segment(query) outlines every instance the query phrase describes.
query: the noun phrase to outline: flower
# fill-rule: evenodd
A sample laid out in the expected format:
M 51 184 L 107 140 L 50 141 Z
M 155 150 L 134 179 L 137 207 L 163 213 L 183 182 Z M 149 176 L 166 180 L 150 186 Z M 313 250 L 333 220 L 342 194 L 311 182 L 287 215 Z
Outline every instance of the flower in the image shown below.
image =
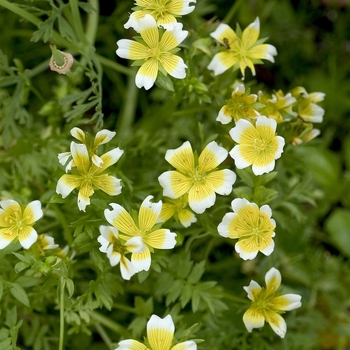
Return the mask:
M 226 24 L 220 24 L 214 32 L 209 34 L 221 44 L 225 46 L 225 51 L 220 52 L 215 55 L 207 68 L 213 70 L 215 75 L 221 74 L 232 66 L 234 70 L 239 68 L 243 76 L 245 75 L 245 68 L 248 67 L 251 69 L 253 75 L 255 75 L 255 69 L 254 64 L 260 64 L 262 63 L 261 59 L 266 59 L 272 62 L 275 62 L 273 56 L 278 55 L 275 47 L 269 44 L 261 44 L 267 39 L 258 39 L 260 31 L 260 22 L 258 16 L 254 22 L 249 25 L 243 32 L 242 35 L 238 35 Z
M 175 199 L 181 197 L 188 192 L 188 200 L 190 208 L 196 213 L 201 214 L 208 208 L 214 205 L 216 198 L 215 192 L 222 195 L 227 195 L 231 193 L 233 185 L 236 179 L 236 174 L 232 171 L 227 169 L 221 170 L 216 170 L 217 166 L 226 159 L 228 152 L 214 141 L 210 142 L 205 148 L 196 161 L 190 142 L 186 141 L 183 145 L 176 149 L 167 151 L 165 157 L 170 164 L 176 168 L 176 171 L 167 171 L 160 175 L 158 179 L 163 189 L 163 195 L 170 198 Z
M 173 53 L 177 51 L 176 47 L 187 37 L 188 32 L 182 30 L 182 24 L 179 23 L 175 24 L 173 30 L 166 30 L 161 37 L 155 19 L 148 13 L 145 17 L 138 20 L 139 28 L 142 42 L 125 39 L 122 39 L 117 42 L 118 48 L 116 51 L 117 55 L 123 58 L 140 61 L 141 66 L 137 72 L 135 82 L 138 88 L 144 87 L 147 90 L 153 86 L 158 74 L 158 71 L 162 71 L 165 75 L 167 73 L 175 78 L 182 79 L 186 76 L 185 68 L 187 67 L 182 58 Z
M 188 195 L 186 194 L 176 199 L 173 199 L 165 197 L 165 203 L 163 203 L 162 209 L 158 222 L 165 222 L 174 216 L 183 226 L 187 228 L 193 223 L 197 221 L 197 220 L 194 214 L 188 207 Z
M 101 234 L 97 240 L 101 244 L 100 251 L 107 254 L 107 256 L 110 262 L 111 266 L 115 266 L 120 263 L 120 269 L 122 277 L 126 280 L 130 280 L 130 278 L 134 275 L 136 271 L 133 265 L 128 258 L 125 257 L 125 254 L 129 252 L 134 253 L 139 253 L 143 252 L 146 248 L 142 242 L 142 238 L 140 236 L 136 236 L 129 239 L 125 242 L 119 239 L 119 233 L 117 229 L 111 226 L 105 226 L 101 225 L 99 229 Z
M 292 117 L 297 117 L 297 113 L 292 110 L 292 108 L 295 104 L 297 102 L 296 98 L 291 95 L 291 93 L 284 94 L 281 90 L 275 92 L 271 97 L 265 93 L 261 91 L 259 93 L 259 101 L 266 106 L 260 110 L 260 113 L 274 119 L 279 123 L 288 120 Z
M 136 0 L 135 3 L 137 10 L 131 14 L 128 21 L 123 27 L 127 29 L 131 27 L 136 31 L 139 32 L 139 27 L 138 20 L 148 14 L 152 16 L 155 20 L 158 26 L 162 26 L 166 29 L 174 29 L 175 25 L 177 24 L 176 17 L 180 17 L 182 15 L 186 15 L 190 13 L 194 10 L 195 6 L 189 6 L 190 3 L 196 3 L 196 0 Z
M 324 100 L 325 94 L 320 92 L 307 93 L 306 89 L 303 87 L 297 87 L 291 90 L 292 95 L 297 99 L 298 114 L 305 122 L 316 123 L 322 123 L 324 114 L 324 109 L 317 105 L 316 103 L 320 102 Z
M 71 146 L 71 150 L 74 166 L 71 171 L 71 174 L 64 174 L 59 180 L 56 187 L 56 192 L 62 195 L 62 198 L 66 198 L 75 188 L 79 188 L 78 199 L 78 206 L 80 210 L 85 211 L 86 206 L 90 204 L 90 197 L 94 192 L 95 189 L 99 189 L 112 196 L 117 195 L 121 193 L 121 180 L 109 175 L 103 173 L 107 168 L 116 163 L 124 152 L 118 148 L 116 148 L 106 153 L 101 156 L 102 163 L 100 167 L 98 167 L 90 161 L 89 153 L 85 144 L 78 144 L 72 141 Z
M 269 323 L 274 332 L 282 338 L 284 337 L 287 329 L 286 323 L 280 314 L 297 308 L 301 306 L 301 296 L 296 294 L 275 295 L 281 283 L 281 274 L 276 268 L 272 268 L 266 273 L 265 278 L 266 288 L 262 288 L 258 283 L 252 280 L 249 286 L 243 287 L 247 293 L 250 300 L 252 300 L 252 306 L 243 314 L 243 321 L 248 331 L 251 332 L 253 328 L 260 328 L 264 326 L 265 319 Z
M 252 165 L 252 170 L 255 175 L 260 175 L 272 171 L 275 166 L 275 159 L 280 158 L 285 142 L 284 138 L 275 134 L 277 124 L 276 120 L 262 116 L 258 116 L 256 122 L 255 126 L 245 119 L 239 119 L 237 122 L 235 127 L 230 130 L 230 135 L 233 140 L 238 143 L 230 152 L 230 156 L 234 159 L 237 168 L 242 169 Z
M 143 251 L 139 252 L 133 251 L 131 257 L 131 261 L 135 269 L 135 273 L 143 270 L 148 271 L 151 263 L 151 256 L 150 254 L 153 248 L 160 249 L 172 249 L 176 244 L 176 234 L 167 229 L 161 229 L 156 226 L 162 207 L 162 203 L 161 201 L 154 203 L 150 201 L 154 196 L 148 196 L 142 203 L 139 211 L 137 223 L 132 217 L 121 205 L 115 203 L 111 203 L 112 210 L 106 209 L 104 212 L 106 220 L 119 231 L 118 239 L 122 239 L 130 243 L 129 239 L 133 237 L 141 237 L 143 245 L 145 246 Z
M 247 200 L 243 198 L 236 198 L 231 202 L 232 212 L 225 214 L 222 221 L 218 226 L 218 231 L 221 236 L 233 239 L 239 239 L 235 246 L 235 249 L 242 259 L 246 260 L 250 259 L 254 259 L 259 251 L 268 256 L 274 251 L 274 242 L 272 238 L 275 234 L 274 230 L 276 226 L 275 220 L 271 218 L 272 213 L 271 209 L 267 204 L 259 208 L 256 203 L 251 203 Z
M 221 122 L 223 124 L 227 124 L 232 121 L 232 118 L 236 123 L 240 118 L 249 119 L 255 119 L 260 113 L 256 109 L 264 106 L 264 105 L 257 103 L 257 95 L 253 94 L 250 94 L 250 89 L 245 90 L 244 84 L 240 83 L 234 83 L 234 90 L 229 100 L 226 100 L 226 104 L 220 109 L 219 114 L 216 120 Z
M 32 201 L 22 210 L 21 206 L 15 200 L 2 200 L 0 203 L 0 249 L 7 247 L 13 240 L 18 239 L 23 248 L 28 249 L 35 243 L 38 237 L 37 231 L 32 227 L 36 221 L 40 219 L 43 215 L 43 212 L 41 208 L 41 204 L 39 200 Z
M 39 246 L 42 251 L 47 250 L 55 249 L 59 247 L 59 245 L 54 243 L 54 238 L 46 234 L 40 234 L 38 237 L 37 241 L 37 245 Z
M 138 341 L 131 339 L 124 340 L 119 342 L 118 346 L 115 350 L 182 350 L 196 350 L 197 346 L 195 342 L 191 340 L 179 343 L 173 346 L 174 334 L 175 327 L 172 319 L 171 315 L 168 315 L 163 319 L 156 315 L 152 315 L 150 319 L 147 323 L 147 344 L 149 344 L 150 348 L 146 346 Z
M 98 146 L 99 146 L 108 142 L 117 134 L 106 129 L 101 130 L 97 133 L 94 139 L 87 133 L 86 135 L 79 127 L 75 127 L 70 130 L 71 135 L 78 140 L 85 144 L 91 157 L 92 161 L 97 167 L 101 167 L 103 161 L 97 154 Z M 65 165 L 71 156 L 71 152 L 63 152 L 58 155 L 59 162 L 63 165 Z M 66 172 L 71 170 L 72 166 L 75 166 L 73 161 L 70 161 L 66 168 Z

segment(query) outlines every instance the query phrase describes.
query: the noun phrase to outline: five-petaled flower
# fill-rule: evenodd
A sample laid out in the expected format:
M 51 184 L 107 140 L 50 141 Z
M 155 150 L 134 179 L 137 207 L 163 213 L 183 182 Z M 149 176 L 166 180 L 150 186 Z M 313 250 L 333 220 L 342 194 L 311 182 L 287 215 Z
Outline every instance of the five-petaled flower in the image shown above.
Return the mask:
M 257 103 L 257 98 L 258 96 L 254 94 L 250 94 L 250 88 L 246 92 L 244 84 L 240 83 L 235 83 L 234 86 L 234 91 L 233 91 L 230 99 L 226 100 L 226 104 L 220 109 L 218 117 L 215 119 L 223 124 L 229 124 L 233 119 L 236 123 L 240 118 L 255 120 L 260 113 L 256 110 L 264 106 L 263 104 Z
M 182 24 L 177 23 L 172 30 L 165 30 L 161 37 L 156 21 L 151 15 L 146 14 L 145 17 L 138 20 L 140 34 L 142 39 L 135 41 L 126 39 L 122 39 L 117 42 L 118 48 L 116 52 L 119 57 L 138 61 L 141 66 L 136 75 L 135 82 L 138 88 L 144 87 L 147 90 L 153 86 L 157 77 L 159 71 L 169 74 L 175 78 L 182 79 L 186 76 L 185 68 L 187 67 L 182 58 L 173 53 L 178 52 L 177 46 L 187 37 L 188 32 L 182 30 Z
M 146 246 L 143 244 L 141 236 L 130 237 L 127 241 L 120 239 L 118 230 L 114 227 L 101 225 L 99 229 L 101 234 L 98 238 L 98 242 L 101 244 L 100 251 L 106 254 L 110 262 L 111 266 L 115 266 L 120 263 L 120 269 L 122 277 L 126 280 L 129 280 L 136 272 L 136 271 L 133 265 L 130 261 L 124 254 L 131 253 L 140 253 L 146 249 Z
M 274 332 L 282 338 L 284 337 L 287 329 L 286 323 L 280 314 L 297 308 L 301 306 L 301 296 L 296 294 L 275 295 L 281 283 L 281 274 L 276 268 L 272 268 L 266 273 L 265 278 L 266 288 L 262 288 L 258 283 L 252 280 L 249 286 L 243 287 L 247 293 L 250 300 L 252 300 L 252 306 L 243 314 L 243 321 L 248 331 L 251 332 L 253 328 L 260 328 L 264 326 L 265 319 L 269 323 Z
M 220 52 L 215 55 L 207 68 L 213 70 L 215 75 L 221 74 L 231 67 L 235 70 L 239 68 L 244 77 L 246 67 L 250 68 L 254 76 L 255 74 L 255 69 L 254 64 L 262 64 L 261 58 L 274 62 L 273 56 L 278 55 L 275 47 L 269 44 L 262 44 L 267 39 L 258 39 L 260 31 L 260 22 L 258 16 L 253 23 L 252 23 L 243 31 L 242 36 L 238 36 L 227 24 L 220 24 L 214 32 L 210 34 L 216 40 L 225 47 L 225 51 Z
M 104 154 L 100 157 L 102 164 L 98 167 L 92 162 L 85 144 L 78 144 L 74 142 L 71 142 L 71 153 L 73 160 L 74 167 L 72 167 L 70 174 L 64 174 L 59 180 L 56 187 L 56 192 L 62 195 L 62 198 L 66 198 L 75 188 L 79 188 L 78 199 L 78 206 L 80 210 L 85 211 L 86 206 L 90 204 L 90 197 L 94 192 L 95 189 L 99 189 L 112 196 L 117 195 L 121 193 L 121 180 L 107 174 L 102 174 L 106 169 L 117 162 L 124 152 L 123 150 L 116 148 Z
M 127 29 L 131 27 L 139 33 L 139 27 L 138 20 L 148 14 L 152 16 L 156 21 L 158 26 L 162 26 L 166 29 L 173 29 L 177 23 L 176 18 L 182 15 L 186 15 L 190 13 L 194 10 L 195 6 L 190 6 L 189 3 L 196 3 L 196 0 L 136 0 L 135 3 L 136 7 L 136 11 L 131 14 L 128 21 L 124 26 Z
M 196 213 L 201 214 L 208 208 L 214 205 L 216 198 L 216 193 L 223 195 L 227 195 L 231 193 L 233 185 L 236 179 L 236 174 L 229 169 L 217 170 L 217 166 L 227 158 L 228 152 L 214 141 L 210 142 L 201 153 L 197 160 L 192 150 L 190 142 L 186 141 L 183 145 L 176 149 L 167 151 L 165 157 L 170 164 L 176 168 L 176 171 L 167 171 L 160 175 L 158 179 L 163 189 L 163 195 L 170 198 L 175 199 L 181 197 L 188 192 L 188 200 L 190 208 Z
M 297 99 L 298 114 L 305 122 L 316 123 L 322 123 L 324 114 L 324 109 L 316 104 L 324 100 L 325 94 L 321 92 L 308 93 L 304 87 L 297 87 L 291 90 L 292 95 Z
M 97 155 L 98 147 L 110 141 L 114 137 L 116 133 L 105 129 L 102 130 L 97 133 L 94 139 L 87 133 L 86 135 L 79 127 L 75 127 L 70 130 L 71 135 L 75 138 L 81 142 L 86 145 L 88 151 L 92 161 L 97 167 L 101 167 L 103 160 Z M 63 152 L 58 155 L 59 162 L 64 166 L 68 160 L 71 156 L 71 152 Z M 66 167 L 66 172 L 71 170 L 71 168 L 75 165 L 72 159 Z
M 32 227 L 36 221 L 40 219 L 43 215 L 43 212 L 41 208 L 41 204 L 39 200 L 32 201 L 22 211 L 20 204 L 13 200 L 2 200 L 0 203 L 0 249 L 2 249 L 9 245 L 13 240 L 18 239 L 23 248 L 27 249 L 31 247 L 33 243 L 35 243 L 38 237 L 37 231 Z
M 193 223 L 197 221 L 197 219 L 192 211 L 188 207 L 188 195 L 186 194 L 176 199 L 173 199 L 165 197 L 165 201 L 163 204 L 162 210 L 158 222 L 164 222 L 168 220 L 173 217 L 180 222 L 183 226 L 187 228 Z
M 156 315 L 152 315 L 150 319 L 147 323 L 147 343 L 149 347 L 143 344 L 138 341 L 131 339 L 124 340 L 119 342 L 118 347 L 114 350 L 196 350 L 197 346 L 195 342 L 191 340 L 183 342 L 173 345 L 175 327 L 171 315 L 168 315 L 163 319 Z
M 274 251 L 274 242 L 272 238 L 276 235 L 274 231 L 276 226 L 275 220 L 271 218 L 272 214 L 271 208 L 266 204 L 259 208 L 256 203 L 251 203 L 247 200 L 243 198 L 237 198 L 232 201 L 231 205 L 233 212 L 225 214 L 222 221 L 218 226 L 218 231 L 221 236 L 233 239 L 239 239 L 235 246 L 236 252 L 245 260 L 255 258 L 259 251 L 268 256 Z
M 160 228 L 156 223 L 159 218 L 162 207 L 162 203 L 161 201 L 154 203 L 150 202 L 153 196 L 148 196 L 142 203 L 139 212 L 137 221 L 135 221 L 129 213 L 120 205 L 115 203 L 111 203 L 112 210 L 106 209 L 104 212 L 106 220 L 119 231 L 119 238 L 130 243 L 129 239 L 133 237 L 141 237 L 144 248 L 141 252 L 132 251 L 131 260 L 135 270 L 135 273 L 143 270 L 148 271 L 151 264 L 151 250 L 153 253 L 153 248 L 160 249 L 172 249 L 176 244 L 176 234 L 167 229 Z
M 276 136 L 276 130 L 277 124 L 276 120 L 262 116 L 258 116 L 255 125 L 244 119 L 240 119 L 236 122 L 236 126 L 229 131 L 230 135 L 233 140 L 238 143 L 230 152 L 230 156 L 234 159 L 237 168 L 242 169 L 252 165 L 252 170 L 255 175 L 260 175 L 272 171 L 275 166 L 275 159 L 277 159 L 281 156 L 285 142 L 284 138 L 280 136 Z

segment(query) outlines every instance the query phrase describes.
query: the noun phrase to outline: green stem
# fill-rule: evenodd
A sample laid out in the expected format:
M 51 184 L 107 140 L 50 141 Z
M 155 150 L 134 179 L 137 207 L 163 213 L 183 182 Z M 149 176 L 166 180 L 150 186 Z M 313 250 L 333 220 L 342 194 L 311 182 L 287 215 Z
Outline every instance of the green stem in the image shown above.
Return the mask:
M 137 86 L 135 85 L 134 76 L 128 76 L 127 83 L 127 89 L 122 112 L 118 120 L 117 129 L 117 133 L 121 139 L 121 137 L 125 139 L 131 135 L 132 131 L 132 125 L 134 121 L 135 113 L 137 104 L 138 90 Z
M 70 0 L 69 2 L 73 19 L 73 23 L 72 24 L 74 27 L 77 35 L 80 41 L 84 43 L 86 42 L 86 38 L 83 27 L 81 19 L 81 17 L 78 5 L 78 1 L 76 0 Z
M 56 204 L 51 204 L 62 226 L 64 231 L 64 235 L 69 246 L 71 246 L 73 242 L 73 238 L 67 222 L 65 217 Z
M 127 312 L 136 314 L 138 312 L 135 309 L 135 308 L 128 306 L 124 304 L 115 303 L 114 302 L 113 307 L 120 310 L 127 311 Z
M 230 23 L 230 22 L 235 14 L 238 10 L 244 0 L 237 0 L 230 9 L 228 13 L 226 15 L 223 20 L 223 23 Z
M 131 335 L 129 331 L 124 327 L 116 322 L 105 316 L 95 311 L 89 311 L 90 316 L 94 322 L 103 325 L 114 332 L 122 335 L 126 338 L 131 338 Z
M 62 276 L 60 279 L 60 326 L 59 345 L 59 350 L 63 350 L 64 348 L 64 294 L 65 284 L 65 280 Z
M 221 295 L 225 298 L 232 301 L 242 304 L 250 304 L 250 301 L 246 299 L 234 296 L 228 293 L 224 292 L 220 292 Z
M 126 67 L 110 59 L 104 57 L 98 54 L 96 54 L 97 59 L 98 58 L 102 65 L 103 65 L 106 67 L 108 67 L 120 73 L 122 73 L 129 76 L 135 76 L 135 73 L 133 69 Z
M 108 349 L 113 350 L 114 348 L 110 339 L 107 333 L 103 327 L 98 323 L 95 323 L 95 327 L 97 331 L 108 348 Z
M 15 4 L 8 2 L 10 1 L 4 0 L 0 0 L 0 5 L 17 14 L 21 17 L 32 23 L 37 26 L 41 23 L 40 19 L 21 8 Z
M 88 14 L 86 25 L 86 37 L 90 45 L 92 46 L 94 45 L 98 27 L 99 15 L 99 4 L 98 0 L 88 0 L 88 2 L 93 8 L 95 10 Z

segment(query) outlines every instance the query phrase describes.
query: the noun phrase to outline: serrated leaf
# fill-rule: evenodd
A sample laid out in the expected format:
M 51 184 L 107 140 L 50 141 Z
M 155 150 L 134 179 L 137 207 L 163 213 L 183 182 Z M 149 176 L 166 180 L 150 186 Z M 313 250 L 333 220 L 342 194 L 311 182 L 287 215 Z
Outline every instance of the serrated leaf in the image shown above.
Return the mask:
M 168 306 L 172 303 L 176 301 L 180 295 L 184 287 L 184 286 L 183 282 L 179 280 L 175 280 L 167 294 L 166 301 L 166 306 Z
M 205 270 L 205 267 L 206 261 L 204 260 L 199 263 L 196 264 L 193 268 L 189 276 L 188 277 L 187 282 L 191 284 L 194 284 L 198 282 L 202 276 Z
M 190 285 L 186 284 L 182 291 L 182 293 L 180 297 L 181 307 L 183 308 L 187 305 L 190 300 L 192 296 L 192 287 Z

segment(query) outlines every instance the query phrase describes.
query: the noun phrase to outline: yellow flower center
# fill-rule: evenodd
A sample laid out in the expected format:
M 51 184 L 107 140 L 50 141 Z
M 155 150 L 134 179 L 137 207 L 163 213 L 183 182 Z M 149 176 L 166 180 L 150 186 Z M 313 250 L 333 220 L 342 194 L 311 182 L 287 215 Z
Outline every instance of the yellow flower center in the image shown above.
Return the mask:
M 29 218 L 22 217 L 22 212 L 19 208 L 14 208 L 10 214 L 4 216 L 4 221 L 9 224 L 8 225 L 7 229 L 3 231 L 5 235 L 11 236 L 16 235 L 18 235 L 20 231 L 22 231 L 25 226 L 26 226 L 26 222 Z
M 155 48 L 150 48 L 149 51 L 150 56 L 156 59 L 159 59 L 162 53 L 159 47 L 153 47 Z
M 264 151 L 266 148 L 266 142 L 265 140 L 261 138 L 258 138 L 254 140 L 254 146 L 257 151 Z
M 205 181 L 206 177 L 206 173 L 203 173 L 196 169 L 193 174 L 190 175 L 192 179 L 193 183 L 193 184 L 200 183 L 198 184 L 203 184 Z
M 164 18 L 166 15 L 166 14 L 170 12 L 169 6 L 170 0 L 154 0 L 154 1 L 144 8 L 144 10 L 146 10 L 150 11 L 151 15 L 157 20 L 160 18 Z

